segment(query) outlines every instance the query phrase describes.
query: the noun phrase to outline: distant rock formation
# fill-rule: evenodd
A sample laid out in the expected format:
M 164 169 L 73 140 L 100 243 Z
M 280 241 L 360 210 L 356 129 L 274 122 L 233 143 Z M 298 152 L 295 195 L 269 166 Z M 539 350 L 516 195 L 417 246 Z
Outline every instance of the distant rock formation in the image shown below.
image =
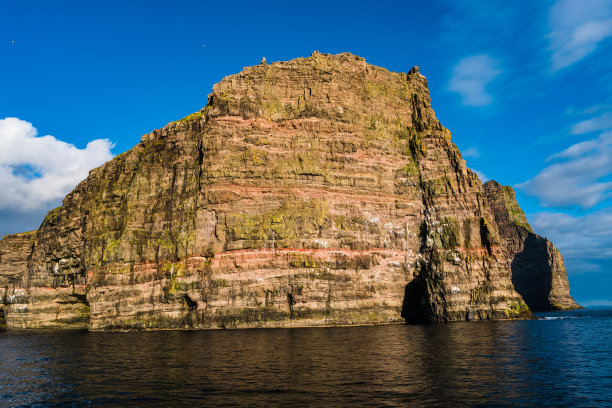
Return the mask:
M 517 291 L 532 310 L 544 310 L 580 308 L 569 294 L 569 285 L 561 254 L 550 241 L 534 233 L 523 212 L 517 202 L 514 190 L 508 186 L 503 186 L 492 180 L 484 184 L 484 192 L 495 216 L 495 220 L 499 228 L 502 243 L 508 251 L 512 281 Z
M 427 82 L 415 66 L 407 75 L 367 64 L 364 59 L 350 54 L 328 55 L 315 52 L 310 57 L 253 66 L 216 84 L 204 109 L 142 137 L 138 145 L 95 170 L 65 198 L 61 207 L 50 211 L 37 232 L 7 236 L 0 243 L 0 320 L 8 327 L 74 327 L 98 330 L 127 329 L 262 327 L 355 324 L 488 319 L 531 316 L 531 308 L 573 307 L 560 255 L 549 242 L 531 233 L 519 206 L 492 186 L 484 189 L 432 111 Z

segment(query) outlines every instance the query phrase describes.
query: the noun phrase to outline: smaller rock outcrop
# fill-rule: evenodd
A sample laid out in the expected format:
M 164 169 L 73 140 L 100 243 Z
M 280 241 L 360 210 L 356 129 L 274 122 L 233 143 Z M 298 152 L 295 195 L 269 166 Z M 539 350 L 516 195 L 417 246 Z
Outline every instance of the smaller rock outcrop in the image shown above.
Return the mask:
M 12 327 L 31 328 L 43 328 L 47 327 L 62 328 L 86 328 L 89 322 L 89 306 L 84 291 L 84 285 L 67 284 L 60 287 L 53 282 L 46 285 L 39 285 L 33 284 L 31 275 L 28 271 L 32 261 L 32 252 L 38 235 L 37 231 L 21 233 L 4 236 L 0 242 L 0 328 Z
M 517 202 L 514 190 L 509 186 L 503 186 L 492 179 L 483 185 L 487 200 L 494 214 L 496 222 L 499 228 L 501 243 L 509 253 L 510 268 L 512 275 L 512 281 L 516 290 L 523 298 L 532 311 L 563 309 L 571 309 L 580 307 L 573 299 L 569 293 L 569 285 L 562 257 L 560 253 L 549 240 L 534 233 L 523 212 Z
M 36 231 L 3 236 L 0 242 L 0 329 L 6 328 L 5 309 L 14 298 L 10 293 L 8 288 L 16 286 L 23 287 L 25 283 L 24 280 L 27 276 L 27 271 L 29 258 L 36 234 Z
M 0 287 L 4 287 L 13 284 L 23 284 L 22 280 L 27 277 L 29 257 L 36 237 L 36 231 L 27 232 L 3 236 L 0 242 Z

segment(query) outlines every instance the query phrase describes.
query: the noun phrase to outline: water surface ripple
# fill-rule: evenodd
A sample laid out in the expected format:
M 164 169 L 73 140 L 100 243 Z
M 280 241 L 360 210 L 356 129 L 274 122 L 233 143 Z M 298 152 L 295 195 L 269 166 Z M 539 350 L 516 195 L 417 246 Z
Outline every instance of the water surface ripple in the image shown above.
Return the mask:
M 548 313 L 545 319 L 530 321 L 461 323 L 413 326 L 398 325 L 361 327 L 112 333 L 94 333 L 70 331 L 8 331 L 0 333 L 0 405 L 31 407 L 66 406 L 265 406 L 273 405 L 316 406 L 527 406 L 581 407 L 612 406 L 612 309 Z

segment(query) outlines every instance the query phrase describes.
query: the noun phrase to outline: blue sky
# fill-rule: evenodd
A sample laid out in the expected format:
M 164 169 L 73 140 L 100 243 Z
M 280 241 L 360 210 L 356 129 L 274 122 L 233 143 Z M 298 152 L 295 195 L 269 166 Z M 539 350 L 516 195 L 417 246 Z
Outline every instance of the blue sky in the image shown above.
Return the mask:
M 269 62 L 311 55 L 314 50 L 328 53 L 351 52 L 389 70 L 406 72 L 416 64 L 428 79 L 434 108 L 471 167 L 484 177 L 516 188 L 518 198 L 536 232 L 549 237 L 564 254 L 573 296 L 584 304 L 612 304 L 612 0 L 503 1 L 359 2 L 259 2 L 153 1 L 108 2 L 0 0 L 0 235 L 38 228 L 46 211 L 60 204 L 62 197 L 87 175 L 88 170 L 137 144 L 141 135 L 202 108 L 214 83 L 266 57 Z

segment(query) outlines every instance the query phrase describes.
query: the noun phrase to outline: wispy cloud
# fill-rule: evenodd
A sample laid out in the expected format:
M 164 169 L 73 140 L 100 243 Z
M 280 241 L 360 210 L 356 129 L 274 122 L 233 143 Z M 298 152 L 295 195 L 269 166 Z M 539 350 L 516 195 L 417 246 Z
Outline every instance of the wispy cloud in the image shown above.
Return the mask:
M 600 269 L 593 261 L 612 259 L 612 220 L 612 208 L 606 208 L 589 214 L 578 216 L 560 213 L 537 213 L 529 216 L 530 222 L 534 230 L 552 240 L 563 255 L 566 261 L 568 269 L 575 273 L 596 272 Z
M 490 105 L 493 99 L 487 90 L 487 86 L 502 73 L 498 63 L 495 59 L 486 54 L 479 54 L 461 59 L 453 69 L 451 78 L 448 85 L 448 89 L 461 95 L 463 104 L 469 106 L 483 106 Z
M 0 119 L 0 192 L 0 209 L 14 213 L 29 212 L 44 209 L 58 202 L 79 182 L 87 176 L 89 170 L 113 158 L 111 151 L 112 143 L 105 139 L 92 140 L 83 150 L 50 136 L 38 136 L 37 131 L 31 123 L 15 118 Z
M 602 134 L 596 139 L 586 141 L 577 143 L 569 147 L 564 150 L 549 157 L 546 161 L 551 161 L 558 158 L 562 158 L 575 159 L 592 153 L 597 154 L 601 150 L 606 149 L 612 142 L 612 132 L 607 132 Z
M 575 135 L 580 134 L 612 128 L 612 113 L 608 112 L 596 117 L 582 121 L 576 124 L 572 127 L 571 133 Z
M 583 301 L 582 300 L 581 305 L 585 307 L 602 306 L 612 306 L 612 300 L 605 299 L 601 299 L 599 300 L 591 300 Z
M 477 147 L 466 148 L 462 153 L 462 156 L 466 158 L 479 158 L 481 154 Z
M 612 113 L 607 112 L 599 116 L 575 124 L 572 128 L 572 133 L 580 134 L 598 130 L 603 132 L 596 138 L 577 143 L 556 154 L 551 155 L 547 160 L 550 164 L 533 178 L 516 186 L 524 191 L 528 195 L 537 197 L 542 205 L 550 207 L 561 206 L 578 206 L 584 209 L 589 209 L 602 202 L 612 197 L 612 181 L 609 181 L 612 171 Z
M 557 71 L 570 65 L 580 60 L 594 51 L 600 43 L 612 35 L 612 3 L 608 0 L 559 0 L 551 7 L 549 15 L 549 26 L 551 31 L 548 35 L 551 54 L 550 60 L 552 70 Z
M 582 259 L 567 258 L 563 261 L 568 271 L 573 274 L 589 273 L 600 272 L 602 268 L 599 264 L 589 261 Z
M 484 183 L 490 180 L 491 179 L 484 174 L 484 173 L 480 171 L 475 169 L 470 169 L 475 173 L 476 173 L 481 181 L 482 182 Z

